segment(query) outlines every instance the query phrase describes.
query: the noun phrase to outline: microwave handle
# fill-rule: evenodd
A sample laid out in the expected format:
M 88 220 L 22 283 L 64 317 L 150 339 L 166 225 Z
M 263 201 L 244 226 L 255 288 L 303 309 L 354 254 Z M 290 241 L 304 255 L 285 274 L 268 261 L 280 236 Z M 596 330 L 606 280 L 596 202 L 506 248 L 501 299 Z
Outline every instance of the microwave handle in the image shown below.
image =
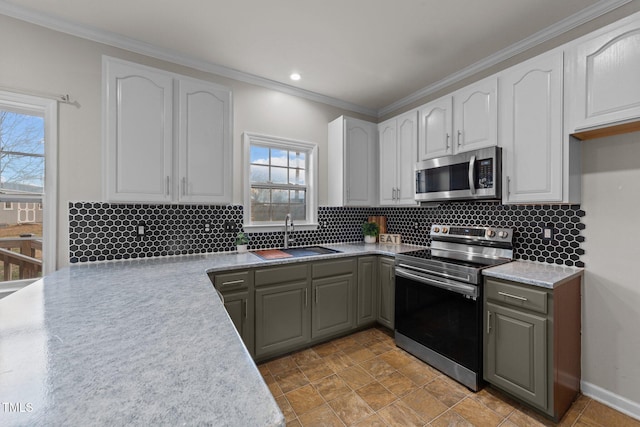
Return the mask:
M 476 194 L 475 181 L 475 167 L 476 157 L 477 156 L 473 155 L 470 160 L 469 163 L 469 167 L 468 176 L 469 186 L 471 194 Z

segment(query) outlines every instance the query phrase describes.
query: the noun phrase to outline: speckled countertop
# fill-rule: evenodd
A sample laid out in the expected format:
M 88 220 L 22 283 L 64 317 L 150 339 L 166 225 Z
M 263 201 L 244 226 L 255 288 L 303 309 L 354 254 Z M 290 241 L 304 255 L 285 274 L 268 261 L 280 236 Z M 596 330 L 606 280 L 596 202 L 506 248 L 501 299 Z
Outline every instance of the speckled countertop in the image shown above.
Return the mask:
M 489 268 L 483 270 L 483 275 L 496 278 L 520 282 L 526 284 L 552 289 L 578 276 L 582 275 L 584 270 L 581 268 L 525 261 L 516 261 Z
M 306 258 L 265 261 L 250 252 L 172 257 L 75 265 L 60 270 L 11 295 L 0 300 L 0 425 L 48 426 L 123 425 L 161 425 L 270 426 L 285 425 L 283 416 L 231 322 L 206 273 L 233 268 L 253 267 L 310 260 Z M 371 254 L 391 255 L 416 249 L 413 245 L 342 244 L 329 246 L 343 252 L 313 257 L 313 260 Z

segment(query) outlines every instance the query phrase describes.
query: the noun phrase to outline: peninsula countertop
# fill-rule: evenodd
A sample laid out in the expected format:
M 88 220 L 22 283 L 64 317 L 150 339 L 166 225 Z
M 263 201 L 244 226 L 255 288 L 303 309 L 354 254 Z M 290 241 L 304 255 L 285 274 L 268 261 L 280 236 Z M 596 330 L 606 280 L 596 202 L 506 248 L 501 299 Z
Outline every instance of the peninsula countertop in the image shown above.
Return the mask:
M 573 267 L 528 261 L 518 260 L 482 270 L 484 276 L 519 282 L 548 289 L 552 289 L 584 273 L 584 268 Z
M 266 261 L 251 253 L 224 253 L 79 264 L 64 268 L 0 300 L 0 416 L 1 425 L 210 425 L 223 426 L 242 425 L 271 426 L 284 425 L 284 418 L 229 318 L 206 273 L 236 268 L 246 268 L 310 260 L 306 258 Z M 312 257 L 318 259 L 371 254 L 392 255 L 417 248 L 406 245 L 399 246 L 355 243 L 326 245 L 342 252 Z

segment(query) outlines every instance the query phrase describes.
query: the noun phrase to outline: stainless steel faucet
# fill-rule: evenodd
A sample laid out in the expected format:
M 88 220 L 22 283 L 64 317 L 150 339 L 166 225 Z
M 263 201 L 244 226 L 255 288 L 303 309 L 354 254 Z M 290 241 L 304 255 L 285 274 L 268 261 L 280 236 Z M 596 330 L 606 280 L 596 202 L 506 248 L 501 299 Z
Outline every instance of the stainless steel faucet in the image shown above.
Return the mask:
M 285 249 L 289 248 L 289 244 L 290 240 L 292 241 L 294 240 L 289 238 L 289 225 L 291 228 L 291 232 L 295 231 L 294 230 L 294 226 L 292 218 L 290 213 L 288 213 L 285 217 L 284 238 L 284 247 Z

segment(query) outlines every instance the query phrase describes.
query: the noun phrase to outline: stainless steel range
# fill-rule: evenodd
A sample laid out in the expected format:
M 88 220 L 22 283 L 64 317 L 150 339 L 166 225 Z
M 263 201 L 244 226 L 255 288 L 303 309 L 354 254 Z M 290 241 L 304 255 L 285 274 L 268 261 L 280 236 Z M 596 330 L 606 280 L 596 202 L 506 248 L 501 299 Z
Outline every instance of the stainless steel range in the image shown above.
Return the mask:
M 482 378 L 482 269 L 488 267 L 512 261 L 513 257 L 513 230 L 508 228 L 451 226 L 438 224 L 431 227 L 430 235 L 432 241 L 430 249 L 420 250 L 396 255 L 395 267 L 396 283 L 395 308 L 395 340 L 397 345 L 475 391 L 481 388 Z

